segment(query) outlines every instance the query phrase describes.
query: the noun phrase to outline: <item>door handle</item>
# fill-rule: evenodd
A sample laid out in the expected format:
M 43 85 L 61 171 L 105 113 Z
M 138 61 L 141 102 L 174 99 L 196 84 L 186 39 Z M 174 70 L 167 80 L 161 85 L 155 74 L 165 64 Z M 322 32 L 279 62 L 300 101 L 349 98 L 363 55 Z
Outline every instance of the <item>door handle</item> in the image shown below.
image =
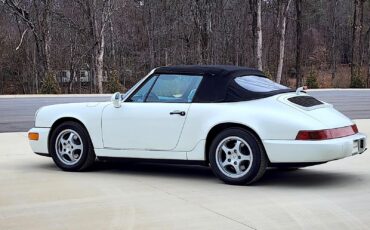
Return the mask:
M 186 115 L 185 111 L 182 111 L 177 110 L 170 112 L 170 115 L 176 115 L 185 116 Z

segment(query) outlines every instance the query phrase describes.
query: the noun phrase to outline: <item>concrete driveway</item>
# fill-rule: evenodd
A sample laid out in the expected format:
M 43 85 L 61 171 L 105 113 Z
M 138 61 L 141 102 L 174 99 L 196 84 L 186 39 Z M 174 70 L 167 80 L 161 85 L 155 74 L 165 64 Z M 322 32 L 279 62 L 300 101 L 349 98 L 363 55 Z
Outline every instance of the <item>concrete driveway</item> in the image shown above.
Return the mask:
M 55 167 L 51 159 L 33 154 L 27 142 L 25 133 L 2 133 L 0 137 L 0 230 L 20 229 L 170 229 L 370 229 L 370 154 L 368 150 L 364 154 L 325 164 L 289 172 L 285 171 L 269 170 L 260 182 L 252 186 L 233 186 L 222 184 L 207 167 L 168 165 L 116 163 L 117 164 L 100 164 L 93 172 L 71 173 L 61 171 Z M 370 120 L 357 120 L 360 131 L 370 134 Z

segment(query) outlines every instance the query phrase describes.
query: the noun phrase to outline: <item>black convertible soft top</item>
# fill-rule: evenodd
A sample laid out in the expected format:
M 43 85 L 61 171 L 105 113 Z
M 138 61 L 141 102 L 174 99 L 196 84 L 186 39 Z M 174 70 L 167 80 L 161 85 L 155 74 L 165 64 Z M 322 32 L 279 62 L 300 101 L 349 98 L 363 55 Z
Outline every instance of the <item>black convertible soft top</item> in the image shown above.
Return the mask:
M 233 102 L 254 100 L 271 96 L 282 93 L 294 91 L 290 89 L 278 90 L 264 92 L 256 92 L 248 90 L 242 87 L 233 80 L 238 77 L 251 75 L 266 78 L 266 76 L 260 71 L 258 69 L 228 65 L 179 65 L 175 66 L 160 67 L 154 70 L 154 74 L 172 74 L 195 75 L 202 75 L 203 79 L 193 99 L 193 102 Z

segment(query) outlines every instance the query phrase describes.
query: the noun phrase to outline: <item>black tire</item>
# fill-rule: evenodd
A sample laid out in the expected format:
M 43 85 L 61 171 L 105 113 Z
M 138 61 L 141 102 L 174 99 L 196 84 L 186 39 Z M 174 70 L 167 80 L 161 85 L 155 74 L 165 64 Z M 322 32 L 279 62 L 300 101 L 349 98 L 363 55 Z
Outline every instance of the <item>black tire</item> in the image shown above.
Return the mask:
M 263 147 L 258 138 L 252 133 L 244 129 L 240 128 L 228 128 L 219 133 L 213 140 L 209 149 L 209 159 L 212 170 L 217 177 L 223 181 L 228 184 L 237 185 L 241 185 L 250 184 L 255 182 L 263 176 L 266 170 L 267 164 L 268 161 Z M 237 137 L 245 141 L 250 147 L 252 152 L 248 154 L 252 154 L 253 159 L 251 164 L 248 172 L 244 175 L 238 178 L 234 178 L 229 176 L 220 169 L 217 163 L 217 154 L 216 152 L 217 148 L 224 139 L 229 137 Z
M 84 127 L 79 123 L 72 121 L 67 121 L 57 126 L 52 132 L 49 141 L 49 152 L 53 159 L 56 165 L 61 169 L 65 171 L 84 171 L 92 167 L 94 163 L 96 158 L 93 146 L 88 133 Z M 56 147 L 55 147 L 58 135 L 65 130 L 72 130 L 76 132 L 80 136 L 82 140 L 81 140 L 83 147 L 83 151 L 80 152 L 81 156 L 80 155 L 79 160 L 72 165 L 65 164 L 57 155 L 56 151 Z

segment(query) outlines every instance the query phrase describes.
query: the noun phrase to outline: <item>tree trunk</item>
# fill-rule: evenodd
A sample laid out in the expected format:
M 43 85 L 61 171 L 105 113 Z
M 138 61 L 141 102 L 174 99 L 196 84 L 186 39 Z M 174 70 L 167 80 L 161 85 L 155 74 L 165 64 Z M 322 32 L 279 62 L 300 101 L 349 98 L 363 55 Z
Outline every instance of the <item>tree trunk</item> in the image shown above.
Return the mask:
M 50 15 L 53 0 L 37 1 L 33 1 L 31 6 L 33 7 L 32 12 L 36 15 L 32 18 L 30 11 L 23 8 L 17 1 L 13 0 L 4 0 L 1 2 L 17 16 L 17 21 L 21 20 L 33 34 L 35 47 L 35 68 L 37 73 L 36 76 L 42 80 L 50 70 L 50 51 L 51 37 L 50 33 L 51 13 Z M 36 85 L 36 89 L 39 87 Z
M 4 87 L 5 83 L 4 79 L 4 75 L 1 75 L 1 94 L 4 94 Z
M 263 70 L 262 55 L 263 50 L 262 43 L 262 29 L 261 20 L 262 14 L 261 10 L 262 6 L 261 0 L 257 0 L 257 61 L 258 69 L 262 71 Z
M 336 48 L 337 30 L 337 15 L 336 17 L 337 12 L 338 0 L 332 0 L 333 2 L 333 6 L 332 8 L 333 10 L 332 15 L 333 13 L 332 22 L 332 30 L 333 30 L 332 34 L 331 53 L 331 71 L 332 79 L 334 79 L 336 75 Z
M 370 85 L 370 27 L 367 33 L 368 45 L 367 49 L 368 48 L 367 52 L 368 60 L 368 64 L 367 79 L 367 86 L 369 89 Z
M 73 66 L 73 64 L 70 68 L 70 79 L 68 83 L 68 92 L 69 94 L 72 93 L 73 86 L 73 82 L 75 77 L 75 70 Z
M 96 72 L 96 67 L 97 47 L 97 39 L 96 41 L 97 35 L 97 31 L 96 10 L 96 0 L 92 0 L 92 2 L 90 3 L 86 3 L 86 7 L 87 13 L 89 20 L 89 34 L 92 39 L 92 50 L 90 58 L 90 75 L 89 79 L 90 85 L 90 93 L 91 93 L 95 92 Z
M 209 26 L 211 25 L 209 19 L 210 21 L 209 12 L 211 7 L 210 6 L 211 2 L 207 0 L 205 1 L 194 1 L 193 17 L 195 17 L 193 19 L 197 33 L 198 39 L 197 43 L 198 53 L 198 63 L 200 64 L 204 64 L 208 63 L 209 55 L 208 49 L 209 43 Z
M 90 64 L 89 79 L 88 77 L 89 81 L 89 87 L 90 85 L 89 90 L 90 94 L 94 92 L 95 92 L 94 86 L 95 84 L 95 78 L 96 74 L 94 73 L 96 73 L 95 68 L 95 52 L 93 52 L 95 51 L 91 52 L 90 60 Z
M 51 57 L 50 51 L 51 37 L 50 33 L 51 21 L 50 14 L 52 2 L 52 0 L 46 0 L 45 3 L 45 7 L 43 15 L 43 21 L 44 25 L 42 29 L 43 32 L 42 32 L 44 40 L 43 48 L 44 50 L 45 71 L 47 74 L 50 70 L 50 55 Z
M 285 39 L 286 21 L 286 17 L 283 17 L 282 22 L 280 34 L 279 49 L 278 70 L 277 68 L 276 82 L 279 83 L 281 82 L 283 66 L 284 59 L 285 45 Z
M 364 2 L 368 0 L 360 0 L 359 7 L 360 14 L 359 23 L 359 52 L 359 64 L 360 70 L 363 65 L 364 43 L 363 35 L 364 19 Z
M 96 69 L 98 88 L 98 93 L 101 94 L 103 93 L 103 69 L 104 53 L 105 41 L 104 28 L 102 28 L 102 31 L 100 40 L 100 44 L 97 57 L 96 60 Z
M 105 40 L 105 34 L 108 21 L 109 22 L 111 14 L 111 1 L 109 0 L 105 0 L 104 3 L 102 11 L 103 11 L 101 17 L 100 29 L 99 34 L 97 34 L 96 40 L 98 45 L 97 46 L 97 52 L 95 58 L 96 58 L 95 63 L 96 74 L 97 76 L 98 93 L 101 94 L 103 93 L 103 76 L 104 62 Z
M 354 0 L 354 11 L 353 15 L 352 34 L 352 49 L 351 54 L 352 52 L 351 75 L 351 84 L 354 78 L 354 77 L 358 75 L 358 71 L 359 59 L 360 59 L 359 54 L 360 43 L 359 30 L 359 23 L 358 14 L 359 10 L 360 0 Z
M 73 33 L 71 33 L 69 34 L 70 38 L 70 55 L 69 62 L 70 78 L 68 84 L 68 93 L 72 93 L 73 89 L 73 83 L 75 78 L 76 68 L 75 51 L 77 47 L 75 46 L 77 46 L 76 42 L 76 38 L 73 37 Z
M 301 58 L 302 42 L 302 14 L 301 12 L 302 0 L 296 0 L 296 46 L 296 88 L 302 86 L 301 66 L 301 62 L 302 56 Z
M 116 59 L 115 48 L 114 33 L 114 29 L 112 20 L 110 17 L 109 21 L 110 35 L 110 48 L 111 64 L 110 64 L 115 70 L 116 66 Z
M 51 18 L 50 13 L 52 5 L 52 0 L 47 0 L 43 2 L 43 6 L 42 8 L 39 1 L 33 1 L 33 5 L 35 9 L 36 13 L 36 25 L 37 25 L 33 31 L 34 31 L 35 44 L 37 49 L 37 53 L 38 61 L 37 59 L 39 76 L 41 77 L 40 81 L 49 73 L 50 69 L 50 49 L 51 39 L 50 30 Z
M 252 18 L 251 30 L 252 32 L 252 54 L 253 64 L 254 66 L 258 66 L 257 61 L 257 16 L 258 18 L 257 9 L 257 0 L 249 0 L 250 12 L 251 10 Z M 248 63 L 248 60 L 247 61 Z
M 287 4 L 283 7 L 281 7 L 282 13 L 281 13 L 280 32 L 279 51 L 279 57 L 277 73 L 276 78 L 276 82 L 279 83 L 281 82 L 283 66 L 284 61 L 285 43 L 285 39 L 286 25 L 287 15 L 291 1 L 292 0 L 288 0 Z
M 200 41 L 201 61 L 200 63 L 203 64 L 207 64 L 208 62 L 208 55 L 209 35 L 209 28 L 208 30 L 209 22 L 209 4 L 211 4 L 207 1 L 206 1 L 204 6 L 197 6 L 201 9 L 199 9 L 200 21 L 200 38 L 199 36 Z
M 39 74 L 37 66 L 37 56 L 36 58 L 37 54 L 36 55 L 37 51 L 37 47 L 35 47 L 33 51 L 34 51 L 33 54 L 33 70 L 35 77 L 35 90 L 37 95 L 39 92 L 39 83 L 38 78 L 39 80 Z
M 147 14 L 148 20 L 146 27 L 147 33 L 148 42 L 148 46 L 150 65 L 150 69 L 152 69 L 155 67 L 155 63 L 154 44 L 154 23 L 152 15 L 152 10 L 153 10 L 151 5 L 152 3 L 153 2 L 149 1 L 145 4 L 147 11 L 143 11 L 143 18 L 144 17 L 145 17 L 144 15 Z

